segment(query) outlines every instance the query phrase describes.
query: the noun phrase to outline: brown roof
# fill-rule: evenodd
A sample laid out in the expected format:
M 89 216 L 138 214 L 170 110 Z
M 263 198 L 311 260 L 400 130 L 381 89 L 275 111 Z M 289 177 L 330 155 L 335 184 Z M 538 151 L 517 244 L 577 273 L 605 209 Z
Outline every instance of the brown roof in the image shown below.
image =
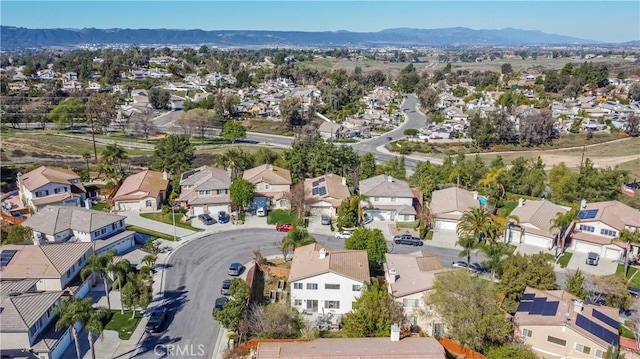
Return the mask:
M 0 267 L 0 276 L 3 280 L 10 279 L 45 278 L 61 278 L 78 260 L 92 249 L 92 243 L 88 242 L 68 242 L 66 243 L 55 243 L 39 245 L 9 245 L 1 246 L 0 250 L 15 250 L 17 251 L 7 266 Z
M 246 170 L 243 174 L 243 178 L 247 180 L 252 183 L 256 184 L 262 182 L 266 182 L 273 185 L 291 185 L 292 182 L 291 179 L 290 171 L 270 164 L 265 164 Z
M 395 270 L 396 279 L 395 283 L 388 283 L 392 292 L 392 295 L 397 298 L 412 294 L 426 291 L 431 289 L 435 280 L 436 274 L 446 271 L 439 258 L 435 255 L 431 253 L 423 251 L 419 251 L 407 254 L 395 254 L 389 253 L 385 254 L 385 259 L 384 268 L 386 273 L 390 275 L 389 270 Z
M 337 207 L 339 206 L 341 202 L 350 197 L 350 193 L 348 187 L 343 182 L 343 177 L 333 174 L 327 174 L 311 179 L 305 179 L 304 186 L 304 193 L 305 203 L 311 203 L 321 201 L 325 201 L 331 203 L 332 206 Z M 324 187 L 327 193 L 321 194 L 322 193 L 314 194 L 313 192 L 313 188 L 322 188 Z M 317 182 L 317 186 L 313 185 Z
M 125 179 L 115 195 L 113 199 L 114 201 L 139 200 L 146 198 L 157 198 L 161 191 L 166 191 L 169 183 L 169 180 L 163 178 L 163 173 L 149 170 L 146 170 L 130 176 Z
M 38 321 L 43 314 L 45 314 L 60 298 L 63 292 L 57 291 L 51 292 L 44 292 L 26 293 L 19 295 L 8 297 L 4 297 L 0 299 L 0 332 L 25 332 Z
M 552 202 L 542 199 L 544 200 L 528 200 L 524 201 L 522 206 L 517 207 L 512 211 L 510 215 L 517 216 L 519 220 L 518 224 L 530 224 L 542 232 L 540 234 L 550 237 L 552 236 L 551 229 L 552 224 L 551 223 L 558 213 L 563 213 L 567 212 L 567 209 L 554 204 Z M 525 226 L 525 230 L 529 230 L 529 226 Z
M 479 207 L 479 203 L 477 199 L 475 199 L 473 193 L 469 191 L 456 187 L 451 187 L 449 188 L 443 189 L 432 192 L 432 199 L 430 204 L 431 212 L 435 218 L 440 218 L 440 214 L 445 214 L 456 211 L 463 212 L 471 208 L 475 208 Z
M 379 175 L 377 176 L 360 181 L 359 188 L 361 194 L 371 197 L 390 197 L 413 198 L 413 193 L 407 182 L 402 180 L 396 179 L 391 176 L 383 175 Z
M 41 166 L 21 176 L 21 182 L 29 191 L 33 191 L 49 183 L 70 184 L 71 179 L 77 179 L 79 182 L 80 176 L 72 171 L 65 168 Z
M 34 206 L 39 207 L 47 205 L 53 205 L 58 204 L 72 197 L 80 198 L 80 196 L 72 193 L 66 192 L 62 192 L 64 193 L 55 194 L 47 196 L 34 198 L 31 201 Z
M 635 209 L 618 201 L 607 201 L 603 202 L 586 203 L 588 204 L 580 210 L 597 210 L 595 217 L 590 219 L 584 219 L 580 220 L 580 223 L 585 223 L 595 221 L 600 221 L 618 230 L 622 230 L 627 226 L 640 228 L 640 210 Z
M 365 250 L 340 250 L 327 247 L 317 243 L 313 243 L 308 245 L 300 247 L 295 250 L 291 265 L 289 280 L 291 282 L 330 272 L 361 282 L 366 282 L 370 280 L 370 276 L 367 253 Z M 323 248 L 327 253 L 324 258 L 320 259 L 320 252 Z
M 446 359 L 444 348 L 433 337 L 409 337 L 393 343 L 389 338 L 322 338 L 304 342 L 300 341 L 274 342 L 260 342 L 256 354 L 256 359 L 322 359 L 327 358 L 346 359 Z

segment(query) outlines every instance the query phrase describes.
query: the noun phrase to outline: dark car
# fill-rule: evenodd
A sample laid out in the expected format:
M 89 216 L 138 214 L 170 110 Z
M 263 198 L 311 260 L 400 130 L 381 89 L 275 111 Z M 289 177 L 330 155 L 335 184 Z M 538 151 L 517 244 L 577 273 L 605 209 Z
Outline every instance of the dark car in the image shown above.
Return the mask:
M 223 309 L 225 304 L 227 303 L 229 299 L 226 297 L 220 297 L 215 300 L 214 308 L 214 312 L 218 310 L 222 310 Z
M 152 332 L 157 332 L 161 329 L 162 325 L 166 319 L 167 315 L 167 308 L 162 306 L 153 309 L 149 316 L 148 322 L 145 327 L 145 331 L 149 333 Z
M 597 266 L 599 261 L 599 256 L 597 253 L 593 252 L 589 252 L 587 256 L 586 263 L 586 264 L 590 265 Z
M 203 224 L 208 225 L 215 224 L 216 222 L 216 220 L 208 214 L 202 214 L 198 216 L 198 218 Z
M 627 288 L 629 293 L 633 298 L 637 298 L 640 297 L 640 290 L 639 288 L 629 287 Z
M 229 216 L 226 212 L 222 211 L 221 210 L 218 214 L 218 222 L 222 224 L 224 224 L 229 222 Z
M 293 224 L 289 223 L 284 223 L 286 224 L 280 224 L 276 225 L 276 230 L 279 231 L 288 232 L 294 229 L 294 228 Z
M 231 264 L 228 270 L 228 274 L 231 276 L 239 276 L 244 268 L 244 266 L 240 263 L 235 262 Z
M 481 264 L 477 263 L 473 263 L 469 265 L 469 270 L 476 273 L 482 273 L 487 272 L 487 268 L 483 267 Z
M 393 239 L 394 243 L 397 244 L 403 244 L 417 246 L 421 246 L 423 245 L 423 241 L 419 238 L 408 234 L 404 234 L 400 235 L 396 235 Z
M 223 281 L 221 289 L 221 294 L 224 295 L 228 295 L 229 291 L 232 281 L 231 279 L 227 279 Z
M 390 141 L 394 139 L 390 136 L 388 136 L 387 135 L 386 140 Z

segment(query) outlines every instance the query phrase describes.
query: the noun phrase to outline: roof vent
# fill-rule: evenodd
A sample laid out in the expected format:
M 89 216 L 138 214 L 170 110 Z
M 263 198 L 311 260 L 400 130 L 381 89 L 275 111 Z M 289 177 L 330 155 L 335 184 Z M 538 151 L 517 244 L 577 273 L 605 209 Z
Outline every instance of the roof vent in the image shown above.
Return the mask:
M 393 182 L 393 177 L 392 176 L 388 176 L 387 178 L 388 182 Z

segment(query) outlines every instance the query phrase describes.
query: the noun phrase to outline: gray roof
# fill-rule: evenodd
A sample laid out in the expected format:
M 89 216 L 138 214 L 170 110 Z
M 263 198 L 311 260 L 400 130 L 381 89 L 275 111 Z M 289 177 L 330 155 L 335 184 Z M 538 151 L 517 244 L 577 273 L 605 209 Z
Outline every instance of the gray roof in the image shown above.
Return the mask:
M 47 206 L 26 220 L 22 225 L 30 227 L 35 231 L 51 235 L 62 232 L 69 229 L 87 233 L 94 231 L 126 218 L 124 216 L 72 206 Z
M 379 175 L 368 179 L 360 181 L 360 193 L 370 197 L 392 197 L 413 198 L 413 193 L 410 188 L 410 187 L 406 181 L 396 179 L 390 176 L 384 175 Z
M 34 325 L 42 315 L 48 311 L 60 298 L 62 294 L 60 291 L 50 292 L 26 293 L 21 295 L 10 297 L 1 298 L 0 303 L 1 312 L 0 313 L 0 332 L 21 332 L 28 331 L 30 327 Z
M 26 279 L 22 280 L 4 280 L 0 281 L 0 297 L 7 297 L 13 293 L 22 293 L 33 289 L 38 281 L 38 279 Z
M 0 268 L 0 274 L 3 280 L 10 279 L 43 278 L 59 278 L 81 258 L 86 254 L 91 252 L 93 244 L 90 242 L 67 242 L 63 243 L 50 243 L 39 245 L 6 245 L 0 247 L 1 250 L 16 250 L 16 253 L 6 267 Z
M 182 174 L 181 177 L 180 186 L 193 186 L 193 190 L 204 190 L 227 189 L 231 186 L 231 181 L 230 174 L 226 171 L 221 169 L 208 166 L 204 166 L 188 171 Z

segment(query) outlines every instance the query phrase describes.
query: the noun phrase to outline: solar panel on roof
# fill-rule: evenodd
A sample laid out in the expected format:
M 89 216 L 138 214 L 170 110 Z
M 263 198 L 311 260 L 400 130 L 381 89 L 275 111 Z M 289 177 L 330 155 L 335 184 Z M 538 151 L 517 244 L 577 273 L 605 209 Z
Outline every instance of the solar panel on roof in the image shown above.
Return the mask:
M 533 293 L 526 293 L 522 295 L 522 300 L 526 301 L 530 301 L 534 299 L 535 298 L 535 294 Z
M 327 194 L 326 187 L 320 187 L 318 188 L 319 192 L 319 196 L 320 195 L 322 196 Z
M 605 330 L 604 332 L 604 336 L 602 339 L 608 343 L 613 345 L 614 346 L 618 346 L 619 344 L 619 335 L 615 333 L 608 330 Z
M 0 251 L 0 266 L 7 266 L 13 257 L 17 252 L 16 250 L 2 250 L 4 251 Z
M 578 313 L 576 320 L 576 325 L 597 337 L 607 342 L 616 345 L 618 344 L 618 336 L 617 334 L 606 329 L 602 326 L 590 320 L 584 316 Z
M 620 325 L 618 321 L 597 310 L 594 308 L 592 312 L 593 317 L 603 322 L 613 328 L 617 330 L 619 329 L 619 325 Z
M 576 325 L 581 328 L 588 331 L 591 322 L 585 317 L 580 314 L 577 314 L 576 321 Z
M 532 302 L 530 301 L 521 301 L 517 309 L 517 312 L 529 312 L 530 308 L 531 308 Z
M 529 314 L 541 314 L 543 310 L 544 306 L 546 302 L 546 298 L 535 298 L 532 303 L 531 310 L 530 308 Z
M 557 311 L 559 304 L 558 300 L 554 302 L 548 302 L 544 305 L 543 310 L 541 314 L 544 316 L 555 316 L 557 313 Z
M 579 211 L 578 216 L 579 219 L 590 219 L 595 218 L 598 212 L 598 210 L 596 209 L 592 209 L 588 210 L 583 210 Z

